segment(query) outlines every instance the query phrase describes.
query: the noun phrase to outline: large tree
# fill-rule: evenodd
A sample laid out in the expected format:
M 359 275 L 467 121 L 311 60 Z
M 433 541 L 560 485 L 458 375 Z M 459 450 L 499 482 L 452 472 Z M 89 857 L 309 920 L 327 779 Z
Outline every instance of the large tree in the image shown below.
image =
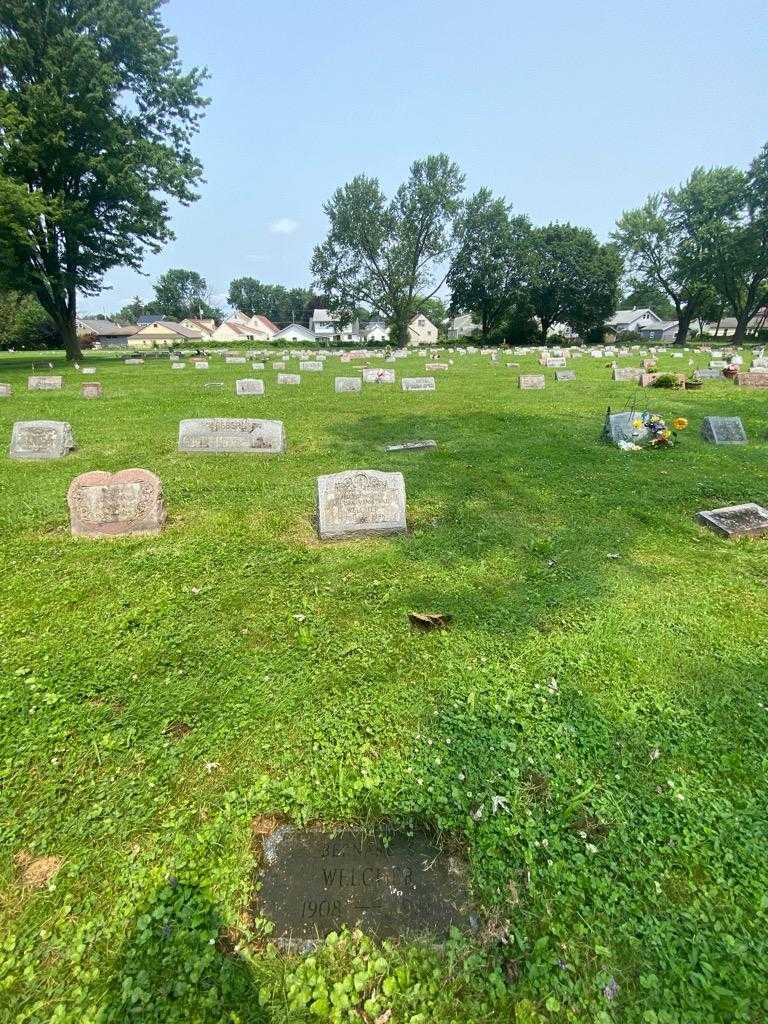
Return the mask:
M 406 344 L 408 324 L 417 311 L 419 298 L 429 298 L 436 294 L 445 279 L 442 267 L 451 250 L 453 220 L 457 213 L 464 179 L 458 167 L 444 153 L 413 162 L 407 181 L 400 185 L 392 200 L 387 200 L 377 179 L 361 175 L 337 190 L 324 208 L 331 224 L 327 239 L 313 251 L 312 270 L 317 287 L 329 296 L 330 309 L 345 320 L 360 305 L 381 312 L 390 324 L 392 341 L 396 344 Z
M 59 330 L 69 358 L 80 355 L 75 326 L 78 295 L 97 295 L 105 273 L 117 265 L 140 269 L 145 249 L 157 251 L 170 239 L 168 197 L 187 205 L 197 198 L 194 188 L 201 177 L 201 166 L 189 148 L 205 103 L 198 92 L 205 74 L 196 68 L 184 74 L 180 64 L 176 39 L 166 31 L 160 16 L 160 0 L 0 0 L 0 284 L 36 296 Z
M 599 243 L 591 230 L 566 224 L 554 223 L 543 227 L 531 229 L 529 251 L 530 255 L 525 293 L 528 303 L 540 326 L 540 338 L 544 343 L 553 324 L 564 323 L 581 336 L 600 326 L 614 313 L 619 293 L 618 286 L 622 271 L 622 262 L 614 246 Z
M 221 318 L 221 311 L 211 304 L 211 294 L 205 279 L 198 272 L 181 269 L 171 269 L 162 275 L 154 286 L 155 296 L 152 306 L 162 315 L 173 321 L 178 321 L 188 318 Z
M 674 189 L 650 196 L 641 208 L 624 212 L 612 236 L 630 269 L 646 287 L 660 290 L 673 305 L 678 323 L 675 344 L 684 344 L 688 336 L 690 325 L 699 315 L 705 304 L 711 305 L 711 288 L 706 276 L 701 269 L 685 258 L 689 238 L 678 212 L 677 195 Z
M 528 258 L 527 247 L 531 229 L 528 217 L 511 215 L 509 205 L 501 198 L 494 198 L 489 188 L 481 188 L 463 207 L 456 224 L 457 251 L 448 274 L 447 283 L 452 293 L 451 311 L 454 315 L 461 312 L 471 312 L 481 326 L 482 337 L 486 339 L 500 329 L 509 319 L 513 308 L 519 303 L 527 272 Z
M 314 296 L 310 290 L 301 287 L 287 288 L 281 285 L 269 284 L 250 277 L 241 277 L 232 281 L 229 290 L 228 300 L 231 305 L 250 316 L 257 314 L 264 315 L 277 324 L 286 325 L 291 322 L 306 323 L 313 308 L 323 306 L 322 298 Z
M 0 291 L 0 349 L 35 349 L 56 348 L 59 343 L 55 326 L 35 298 L 8 291 Z
M 672 193 L 679 228 L 686 236 L 682 259 L 689 272 L 705 279 L 738 320 L 732 341 L 737 344 L 745 338 L 750 320 L 768 298 L 768 144 L 745 172 L 735 167 L 697 168 L 686 183 Z

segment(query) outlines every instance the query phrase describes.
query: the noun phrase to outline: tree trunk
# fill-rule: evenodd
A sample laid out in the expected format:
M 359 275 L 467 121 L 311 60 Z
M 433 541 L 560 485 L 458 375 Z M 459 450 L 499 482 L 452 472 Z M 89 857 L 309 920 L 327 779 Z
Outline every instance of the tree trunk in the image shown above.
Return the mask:
M 692 317 L 689 313 L 683 313 L 678 320 L 678 327 L 674 343 L 675 346 L 679 345 L 683 345 L 686 343 Z
M 59 327 L 67 359 L 74 361 L 82 358 L 82 351 L 79 339 L 77 335 L 74 321 L 74 317 L 70 318 L 68 317 L 60 323 Z
M 734 334 L 732 337 L 732 342 L 737 345 L 742 343 L 745 338 L 748 324 L 750 319 L 750 315 L 747 311 L 738 316 L 736 327 Z
M 398 348 L 406 348 L 409 340 L 408 331 L 408 323 L 404 320 L 394 319 L 390 326 L 390 342 Z

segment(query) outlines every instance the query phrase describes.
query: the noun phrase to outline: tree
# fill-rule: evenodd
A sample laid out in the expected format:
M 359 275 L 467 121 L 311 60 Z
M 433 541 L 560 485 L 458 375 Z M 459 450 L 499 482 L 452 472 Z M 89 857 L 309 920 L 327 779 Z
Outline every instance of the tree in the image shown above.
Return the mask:
M 600 244 L 590 229 L 555 223 L 544 227 L 532 229 L 530 236 L 528 282 L 524 293 L 532 311 L 539 321 L 541 340 L 545 342 L 550 328 L 554 323 L 564 323 L 581 335 L 602 325 L 615 312 L 618 295 L 618 285 L 622 270 L 622 262 L 614 246 Z
M 155 299 L 151 306 L 162 315 L 173 321 L 180 321 L 187 318 L 206 318 L 221 319 L 221 311 L 211 305 L 211 295 L 206 281 L 198 272 L 182 269 L 171 269 L 161 276 L 154 286 Z
M 304 288 L 286 288 L 281 285 L 268 284 L 251 277 L 241 277 L 232 281 L 229 288 L 228 303 L 250 316 L 257 314 L 264 315 L 277 324 L 287 325 L 292 322 L 307 323 L 313 309 L 323 307 L 323 298 L 314 296 L 312 292 Z
M 421 313 L 427 317 L 438 329 L 442 334 L 445 327 L 445 322 L 448 317 L 448 311 L 444 302 L 436 296 L 427 298 L 421 297 L 417 297 L 415 301 L 415 307 L 416 313 Z
M 35 298 L 22 295 L 16 292 L 5 291 L 0 293 L 0 349 L 44 349 L 57 347 L 60 343 L 53 323 Z
M 389 320 L 393 344 L 405 345 L 409 323 L 417 311 L 418 298 L 427 299 L 435 295 L 446 278 L 436 270 L 450 254 L 452 238 L 451 227 L 459 208 L 459 197 L 465 180 L 457 167 L 444 153 L 413 162 L 407 180 L 400 186 L 392 199 L 388 202 L 377 179 L 361 175 L 337 190 L 324 208 L 330 222 L 330 230 L 325 242 L 314 250 L 312 269 L 317 287 L 329 296 L 329 308 L 344 321 L 359 304 L 379 311 Z
M 640 277 L 630 277 L 627 282 L 628 290 L 620 299 L 621 308 L 627 309 L 650 308 L 663 319 L 670 320 L 674 318 L 676 314 L 675 308 L 668 295 L 659 287 L 651 282 Z
M 675 344 L 685 344 L 690 326 L 704 304 L 711 300 L 711 288 L 703 271 L 684 258 L 688 237 L 678 211 L 677 195 L 673 189 L 664 193 L 650 196 L 642 207 L 623 213 L 612 236 L 624 258 L 638 277 L 641 286 L 654 292 L 661 292 L 673 306 L 678 323 Z
M 80 355 L 75 326 L 78 293 L 88 296 L 98 294 L 105 272 L 119 265 L 139 270 L 145 249 L 157 252 L 173 236 L 169 226 L 168 197 L 187 205 L 197 198 L 194 189 L 203 169 L 189 148 L 206 101 L 198 94 L 205 73 L 197 69 L 182 72 L 175 38 L 166 31 L 159 14 L 163 0 L 0 0 L 0 284 L 35 296 L 59 329 L 68 357 Z
M 130 324 L 137 324 L 139 319 L 144 316 L 152 315 L 163 316 L 163 310 L 151 303 L 144 303 L 139 296 L 135 296 L 133 300 L 119 310 L 115 317 L 118 320 L 123 320 Z
M 689 273 L 703 278 L 727 304 L 738 322 L 731 341 L 736 345 L 745 338 L 750 320 L 768 297 L 768 144 L 745 172 L 733 167 L 705 169 L 697 168 L 685 184 L 672 193 L 678 226 L 686 237 L 682 260 Z
M 465 204 L 457 221 L 456 232 L 458 248 L 446 281 L 452 293 L 451 311 L 454 315 L 461 312 L 471 312 L 480 324 L 483 339 L 487 339 L 508 320 L 513 309 L 520 300 L 527 267 L 527 246 L 530 234 L 530 223 L 527 217 L 510 215 L 510 207 L 502 198 L 494 198 L 489 188 L 482 188 Z

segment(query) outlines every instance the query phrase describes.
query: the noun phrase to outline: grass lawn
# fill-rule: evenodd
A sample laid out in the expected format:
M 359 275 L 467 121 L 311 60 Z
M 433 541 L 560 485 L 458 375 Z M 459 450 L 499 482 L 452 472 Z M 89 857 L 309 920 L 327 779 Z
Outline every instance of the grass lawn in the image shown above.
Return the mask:
M 576 381 L 518 391 L 516 371 L 477 355 L 458 357 L 433 393 L 402 393 L 398 377 L 424 374 L 424 360 L 397 362 L 398 384 L 336 395 L 332 379 L 351 370 L 334 359 L 322 374 L 303 373 L 301 387 L 276 386 L 276 374 L 212 360 L 209 372 L 172 371 L 166 359 L 129 367 L 102 353 L 87 359 L 99 372 L 88 379 L 52 356 L 66 383 L 61 393 L 26 392 L 31 355 L 0 355 L 0 381 L 14 385 L 13 397 L 0 399 L 2 572 L 0 583 L 0 1021 L 80 1024 L 119 1022 L 270 1024 L 323 1020 L 418 1024 L 499 1021 L 688 1024 L 768 1020 L 768 541 L 727 542 L 695 525 L 695 511 L 745 501 L 768 503 L 767 393 L 709 380 L 699 392 L 654 391 L 612 382 L 607 360 L 575 359 Z M 376 945 L 361 935 L 343 935 L 308 958 L 286 958 L 269 945 L 265 923 L 249 914 L 254 868 L 252 822 L 277 811 L 295 821 L 420 824 L 465 846 L 475 898 L 489 915 L 480 940 L 456 937 L 446 946 Z M 79 472 L 149 468 L 163 480 L 170 520 L 162 537 L 94 542 L 70 538 L 65 491 Z M 354 467 L 404 472 L 410 535 L 321 546 L 313 530 L 315 476 Z M 279 457 L 178 455 L 178 422 L 185 417 L 249 415 L 284 420 L 289 450 Z M 623 453 L 598 441 L 607 405 L 619 412 L 634 403 L 691 422 L 674 451 Z M 12 463 L 5 455 L 14 420 L 69 420 L 79 449 L 66 460 Z M 741 415 L 751 443 L 740 447 L 707 446 L 698 433 L 707 415 Z M 38 889 L 21 883 L 25 865 L 39 857 L 61 857 L 60 871 Z M 406 619 L 412 609 L 453 614 L 447 631 L 415 634 Z M 439 451 L 386 454 L 385 443 L 436 438 Z M 264 377 L 266 397 L 234 397 L 239 376 Z M 104 384 L 104 399 L 84 401 L 78 386 L 94 378 Z M 540 370 L 532 356 L 521 359 L 523 373 Z M 661 368 L 689 369 L 668 355 Z

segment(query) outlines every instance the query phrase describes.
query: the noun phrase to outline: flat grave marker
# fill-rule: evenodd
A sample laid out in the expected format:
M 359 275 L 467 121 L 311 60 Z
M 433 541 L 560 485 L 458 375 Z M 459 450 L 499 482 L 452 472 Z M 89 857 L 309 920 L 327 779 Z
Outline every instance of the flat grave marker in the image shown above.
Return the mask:
M 259 396 L 264 395 L 265 391 L 264 381 L 260 379 L 245 378 L 236 380 L 235 387 L 235 392 L 237 396 Z
M 722 370 L 710 368 L 701 368 L 694 371 L 694 378 L 701 380 L 723 380 Z
M 286 361 L 279 360 L 272 362 L 272 370 L 285 370 L 287 365 Z
M 299 830 L 284 825 L 262 839 L 264 864 L 257 901 L 258 913 L 274 923 L 274 936 L 278 946 L 307 948 L 333 931 L 358 927 L 380 939 L 410 935 L 446 938 L 452 927 L 472 929 L 477 923 L 469 903 L 463 865 L 431 842 L 423 833 L 367 833 L 350 828 L 333 833 L 311 828 Z
M 707 441 L 718 445 L 741 444 L 749 443 L 742 421 L 739 417 L 709 416 L 703 420 L 701 431 L 702 437 Z
M 81 397 L 87 399 L 97 399 L 103 397 L 103 389 L 101 383 L 93 382 L 81 384 Z
M 71 425 L 67 422 L 47 420 L 36 420 L 34 421 L 19 421 L 14 424 L 13 428 L 9 454 L 12 459 L 36 461 L 62 458 L 75 449 L 75 445 Z
M 277 383 L 280 385 L 300 385 L 301 381 L 301 377 L 299 374 L 279 373 L 277 377 Z
M 186 453 L 237 454 L 279 454 L 285 450 L 285 435 L 282 421 L 236 418 L 211 418 L 207 419 L 191 419 L 180 421 L 178 451 Z
M 406 502 L 404 478 L 401 473 L 391 473 L 374 470 L 351 470 L 317 477 L 317 525 L 320 538 L 327 540 L 406 533 Z
M 225 364 L 230 365 L 244 365 L 247 361 L 244 356 L 226 356 L 225 359 Z
M 449 371 L 449 364 L 445 363 L 434 362 L 432 363 L 425 363 L 425 371 L 429 372 L 430 371 Z
M 438 446 L 436 440 L 423 440 L 419 441 L 406 442 L 388 445 L 384 448 L 388 452 L 414 451 L 429 450 L 436 450 Z
M 70 514 L 70 525 L 72 535 L 93 538 L 106 538 L 139 534 L 155 535 L 160 533 L 166 519 L 161 480 L 154 474 L 144 469 L 127 469 L 114 474 L 103 471 L 88 472 L 75 478 L 70 485 L 67 497 Z
M 403 391 L 436 391 L 435 377 L 415 377 L 413 378 L 405 377 L 401 379 L 401 386 Z
M 0 386 L 0 397 L 12 397 L 12 385 L 3 383 Z
M 299 370 L 303 372 L 320 372 L 323 370 L 324 366 L 323 362 L 319 360 L 305 360 L 299 362 Z
M 193 363 L 194 368 L 197 370 L 209 370 L 209 362 L 205 360 L 198 360 Z
M 362 379 L 358 377 L 335 377 L 334 388 L 336 393 L 362 392 Z
M 576 381 L 576 373 L 571 370 L 563 369 L 565 370 L 556 370 L 555 375 L 556 381 L 561 382 Z
M 183 362 L 172 362 L 171 365 L 171 369 L 176 370 L 184 369 L 186 364 Z
M 519 388 L 522 390 L 529 390 L 544 389 L 546 383 L 544 375 L 534 374 L 524 374 L 519 376 Z
M 697 513 L 697 521 L 714 532 L 729 539 L 736 539 L 741 537 L 758 538 L 768 533 L 768 510 L 756 503 L 746 503 Z
M 362 368 L 362 378 L 364 383 L 373 384 L 395 384 L 396 372 L 390 369 Z
M 28 377 L 28 390 L 61 390 L 63 386 L 63 377 L 56 375 L 33 375 Z
M 768 388 L 768 370 L 756 372 L 752 371 L 737 374 L 735 379 L 737 384 L 742 387 L 749 388 Z

